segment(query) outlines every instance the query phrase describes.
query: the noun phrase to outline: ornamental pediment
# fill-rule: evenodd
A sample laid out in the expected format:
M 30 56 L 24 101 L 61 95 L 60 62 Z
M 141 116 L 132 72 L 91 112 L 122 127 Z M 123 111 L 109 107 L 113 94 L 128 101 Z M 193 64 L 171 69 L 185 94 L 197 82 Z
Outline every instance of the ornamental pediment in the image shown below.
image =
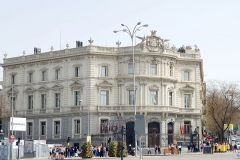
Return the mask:
M 70 86 L 71 89 L 74 90 L 78 90 L 80 89 L 85 85 L 83 84 L 82 83 L 78 81 L 74 81 Z
M 156 85 L 151 85 L 150 87 L 149 85 L 149 90 L 159 90 L 159 87 Z
M 13 95 L 11 94 L 15 95 L 19 92 L 18 91 L 15 87 L 11 87 L 7 92 L 8 95 Z
M 25 89 L 25 92 L 28 93 L 32 93 L 36 90 L 32 87 L 27 87 L 29 88 Z
M 61 86 L 63 85 L 58 84 L 54 85 L 51 89 L 55 91 L 59 91 L 65 87 Z
M 49 88 L 46 86 L 41 86 L 37 89 L 41 92 L 46 92 Z
M 182 91 L 189 92 L 193 92 L 194 91 L 194 87 L 193 87 L 188 84 L 187 84 L 183 87 L 179 89 Z
M 111 89 L 113 85 L 111 85 L 113 84 L 105 80 L 104 81 L 96 85 L 98 88 L 98 89 L 101 88 L 110 88 Z

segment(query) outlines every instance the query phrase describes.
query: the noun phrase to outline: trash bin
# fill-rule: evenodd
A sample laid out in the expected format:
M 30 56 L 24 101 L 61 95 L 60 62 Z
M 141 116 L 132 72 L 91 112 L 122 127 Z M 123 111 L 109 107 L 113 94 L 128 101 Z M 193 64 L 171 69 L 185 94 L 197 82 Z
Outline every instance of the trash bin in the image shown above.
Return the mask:
M 211 154 L 211 146 L 205 146 L 203 149 L 203 154 Z

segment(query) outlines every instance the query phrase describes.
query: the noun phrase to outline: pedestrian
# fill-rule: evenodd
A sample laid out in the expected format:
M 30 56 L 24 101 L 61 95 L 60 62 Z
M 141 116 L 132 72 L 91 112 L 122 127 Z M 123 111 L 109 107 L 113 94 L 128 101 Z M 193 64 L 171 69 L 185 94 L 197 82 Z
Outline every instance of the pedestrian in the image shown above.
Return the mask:
M 149 145 L 148 148 L 148 154 L 151 154 L 151 151 Z
M 157 145 L 155 145 L 155 155 L 156 155 L 158 150 Z
M 157 149 L 158 149 L 158 154 L 161 154 L 161 151 L 160 144 Z

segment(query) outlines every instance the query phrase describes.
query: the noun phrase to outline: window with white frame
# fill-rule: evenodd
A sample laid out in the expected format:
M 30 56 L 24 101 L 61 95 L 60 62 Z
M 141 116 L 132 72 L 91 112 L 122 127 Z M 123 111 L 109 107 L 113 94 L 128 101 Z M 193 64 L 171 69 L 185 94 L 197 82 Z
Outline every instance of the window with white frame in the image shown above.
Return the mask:
M 186 108 L 190 108 L 191 106 L 191 95 L 189 94 L 184 94 L 184 107 Z
M 46 125 L 46 121 L 40 121 L 40 136 L 46 136 L 46 127 L 47 129 Z
M 156 75 L 157 73 L 157 64 L 150 64 L 150 74 L 152 75 Z
M 100 124 L 100 133 L 108 133 L 109 131 L 109 120 L 107 119 L 101 119 Z
M 42 70 L 41 75 L 42 77 L 42 81 L 46 81 L 47 79 L 47 71 L 46 70 Z
M 46 109 L 47 99 L 47 98 L 46 94 L 41 94 L 41 109 Z
M 74 135 L 80 135 L 80 119 L 74 119 Z
M 60 127 L 61 123 L 59 120 L 55 120 L 57 121 L 54 121 L 54 127 L 53 132 L 54 130 L 54 136 L 60 136 L 61 130 L 61 125 Z
M 15 84 L 16 82 L 16 74 L 11 74 L 11 84 Z
M 107 77 L 108 75 L 108 66 L 101 66 L 101 68 L 100 73 L 101 71 L 100 76 L 103 77 Z
M 186 81 L 190 81 L 190 71 L 184 71 L 183 74 L 183 80 Z
M 150 105 L 157 105 L 158 103 L 158 91 L 154 90 L 155 91 L 150 91 Z
M 77 66 L 75 68 L 75 77 L 79 77 L 80 68 L 81 67 Z
M 129 105 L 134 105 L 135 104 L 135 100 L 134 95 L 135 97 L 134 92 L 134 90 L 129 90 L 128 93 Z
M 60 78 L 60 68 L 56 68 L 55 71 L 55 80 L 59 80 Z
M 31 83 L 33 82 L 33 72 L 29 72 L 28 75 L 28 82 Z
M 16 108 L 16 97 L 15 96 L 11 96 L 11 105 L 13 108 L 14 111 Z
M 79 106 L 80 104 L 80 91 L 74 91 L 74 104 L 75 106 Z
M 109 105 L 109 91 L 107 90 L 101 90 L 100 93 L 100 104 L 103 105 Z
M 55 108 L 60 108 L 60 93 L 55 93 Z
M 28 110 L 32 110 L 33 108 L 33 95 L 28 95 Z
M 134 72 L 134 67 L 133 63 L 128 63 L 128 74 L 133 74 Z
M 171 90 L 169 93 L 169 106 L 172 106 L 173 104 L 173 92 Z
M 27 133 L 26 131 L 27 136 L 33 136 L 33 122 L 27 122 Z

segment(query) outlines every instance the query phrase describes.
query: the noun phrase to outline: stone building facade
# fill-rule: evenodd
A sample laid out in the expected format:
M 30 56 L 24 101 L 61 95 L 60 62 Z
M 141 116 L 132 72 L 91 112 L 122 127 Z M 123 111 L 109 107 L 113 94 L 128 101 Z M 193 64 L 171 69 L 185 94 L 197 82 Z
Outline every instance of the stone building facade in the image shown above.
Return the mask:
M 185 47 L 177 48 L 165 44 L 165 40 L 156 35 L 156 31 L 152 31 L 150 35 L 144 38 L 141 38 L 142 42 L 134 46 L 134 52 L 135 72 L 133 61 L 133 47 L 129 46 L 106 47 L 96 46 L 93 44 L 93 40 L 89 40 L 89 45 L 85 46 L 79 45 L 75 48 L 67 48 L 63 50 L 45 52 L 41 54 L 37 48 L 34 54 L 11 58 L 4 58 L 3 69 L 3 90 L 6 95 L 8 100 L 7 107 L 14 110 L 14 116 L 27 118 L 27 129 L 25 133 L 15 133 L 24 139 L 47 140 L 48 143 L 65 143 L 68 137 L 71 137 L 71 142 L 76 143 L 84 141 L 87 135 L 91 135 L 93 140 L 98 137 L 113 138 L 119 132 L 122 125 L 126 128 L 126 140 L 128 144 L 134 145 L 134 90 L 133 77 L 135 74 L 136 104 L 136 111 L 137 115 L 144 115 L 145 127 L 145 136 L 142 140 L 142 143 L 147 146 L 161 145 L 164 146 L 173 143 L 185 141 L 189 141 L 194 129 L 198 129 L 201 137 L 202 95 L 203 81 L 203 63 L 198 48 Z M 3 127 L 6 131 L 9 126 L 8 119 L 4 119 Z

